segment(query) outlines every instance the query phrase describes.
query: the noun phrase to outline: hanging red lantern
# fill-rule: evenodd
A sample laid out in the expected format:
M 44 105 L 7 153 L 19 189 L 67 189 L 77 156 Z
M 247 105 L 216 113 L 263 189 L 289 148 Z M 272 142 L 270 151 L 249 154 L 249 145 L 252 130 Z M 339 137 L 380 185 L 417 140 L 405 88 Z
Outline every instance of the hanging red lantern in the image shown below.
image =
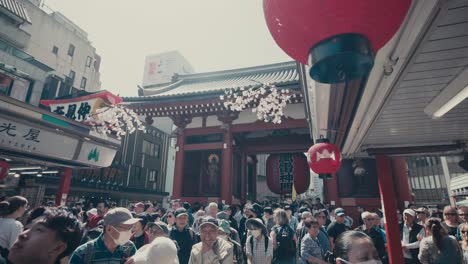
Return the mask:
M 294 183 L 294 186 L 297 194 L 303 193 L 308 190 L 310 183 L 310 171 L 307 164 L 307 157 L 302 153 L 288 153 L 286 154 L 272 154 L 267 158 L 266 166 L 267 186 L 274 193 L 283 195 L 286 194 L 292 194 L 292 187 Z
M 264 0 L 263 4 L 264 12 L 268 28 L 276 42 L 289 56 L 303 64 L 311 63 L 310 75 L 314 80 L 324 83 L 334 83 L 358 78 L 368 74 L 372 67 L 375 53 L 391 39 L 402 23 L 411 4 L 411 0 L 384 0 L 362 1 L 324 0 L 296 0 L 292 1 L 278 0 Z
M 2 180 L 7 177 L 8 173 L 9 173 L 9 169 L 10 167 L 8 163 L 4 161 L 0 160 L 0 180 Z
M 341 154 L 339 149 L 335 144 L 330 144 L 328 139 L 323 138 L 316 140 L 316 144 L 310 147 L 308 151 L 309 157 L 310 157 L 309 164 L 310 169 L 319 175 L 320 178 L 331 178 L 331 174 L 335 173 L 339 170 L 341 163 Z

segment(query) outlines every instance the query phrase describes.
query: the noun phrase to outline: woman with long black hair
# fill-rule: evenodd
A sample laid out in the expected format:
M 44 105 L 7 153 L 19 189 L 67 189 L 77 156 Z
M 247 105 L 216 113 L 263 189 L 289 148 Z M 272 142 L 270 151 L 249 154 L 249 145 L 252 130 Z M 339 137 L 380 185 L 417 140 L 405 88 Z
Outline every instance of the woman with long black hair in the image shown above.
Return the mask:
M 327 260 L 329 263 L 344 264 L 357 264 L 355 263 L 364 264 L 382 264 L 377 251 L 370 237 L 364 233 L 359 231 L 346 231 L 339 235 L 336 241 L 334 249 L 332 255 L 327 256 Z
M 461 264 L 463 260 L 463 254 L 462 250 L 457 241 L 455 237 L 449 236 L 447 230 L 442 226 L 441 221 L 437 218 L 429 218 L 426 222 L 426 237 L 422 239 L 420 245 L 420 249 L 418 257 L 422 264 L 441 264 L 445 263 L 456 264 Z

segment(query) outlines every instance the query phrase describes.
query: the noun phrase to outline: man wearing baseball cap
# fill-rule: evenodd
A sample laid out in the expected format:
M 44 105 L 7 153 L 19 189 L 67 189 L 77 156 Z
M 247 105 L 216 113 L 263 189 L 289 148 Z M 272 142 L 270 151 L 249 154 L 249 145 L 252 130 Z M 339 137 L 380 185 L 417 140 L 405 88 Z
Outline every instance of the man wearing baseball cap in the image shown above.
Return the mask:
M 77 248 L 73 253 L 70 259 L 70 264 L 87 263 L 103 262 L 110 263 L 120 263 L 125 260 L 134 255 L 136 251 L 136 247 L 130 240 L 132 233 L 132 228 L 136 222 L 141 220 L 137 218 L 134 218 L 128 209 L 122 207 L 118 207 L 108 211 L 104 218 L 104 233 L 97 238 L 86 243 Z
M 403 215 L 404 223 L 400 225 L 401 244 L 402 246 L 405 263 L 419 263 L 418 257 L 420 240 L 425 236 L 425 232 L 424 228 L 415 222 L 416 212 L 412 209 L 404 209 Z
M 170 235 L 169 235 L 172 240 L 176 241 L 179 247 L 178 256 L 180 264 L 187 264 L 189 260 L 191 251 L 194 244 L 198 243 L 198 238 L 194 231 L 188 226 L 189 221 L 187 209 L 180 207 L 174 211 L 175 220 L 175 224 L 170 231 Z
M 218 237 L 219 228 L 218 223 L 216 219 L 212 217 L 206 217 L 202 219 L 200 226 L 200 232 L 201 242 L 194 245 L 191 251 L 189 263 L 192 264 L 220 264 L 233 264 L 233 246 L 228 242 Z
M 345 210 L 342 208 L 336 208 L 334 212 L 335 216 L 335 221 L 331 223 L 330 224 L 327 229 L 327 233 L 329 238 L 330 244 L 330 249 L 333 250 L 334 248 L 334 244 L 338 236 L 342 233 L 351 229 L 345 224 L 346 214 Z

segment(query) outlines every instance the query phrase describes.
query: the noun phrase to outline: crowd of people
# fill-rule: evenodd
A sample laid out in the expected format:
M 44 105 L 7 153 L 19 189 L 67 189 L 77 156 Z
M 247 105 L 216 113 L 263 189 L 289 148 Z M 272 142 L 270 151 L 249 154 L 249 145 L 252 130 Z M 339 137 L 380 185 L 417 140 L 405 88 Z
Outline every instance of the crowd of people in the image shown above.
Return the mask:
M 104 201 L 84 206 L 80 202 L 71 207 L 43 206 L 29 209 L 27 199 L 20 196 L 4 197 L 0 204 L 0 264 L 46 263 L 124 263 L 128 264 L 161 263 L 201 264 L 222 263 L 256 264 L 275 263 L 322 264 L 331 263 L 348 264 L 363 263 L 368 264 L 389 262 L 382 210 L 362 211 L 358 219 L 352 219 L 343 208 L 331 208 L 322 204 L 319 200 L 296 203 L 252 203 L 228 205 L 215 203 L 191 205 L 180 200 L 173 200 L 169 209 L 141 201 L 126 208 Z M 454 208 L 448 205 L 440 212 L 430 212 L 428 208 L 410 206 L 401 213 L 400 232 L 404 263 L 445 263 L 449 264 L 468 263 L 468 207 Z

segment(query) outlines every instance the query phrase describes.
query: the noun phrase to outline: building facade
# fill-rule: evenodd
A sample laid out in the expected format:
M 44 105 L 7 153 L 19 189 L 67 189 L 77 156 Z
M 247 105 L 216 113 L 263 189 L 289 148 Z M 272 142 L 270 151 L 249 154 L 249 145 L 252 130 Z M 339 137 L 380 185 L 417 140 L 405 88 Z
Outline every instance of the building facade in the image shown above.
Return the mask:
M 61 96 L 73 93 L 77 90 L 82 90 L 90 92 L 99 91 L 101 87 L 100 76 L 100 69 L 101 57 L 96 53 L 96 49 L 88 38 L 88 34 L 81 28 L 59 12 L 54 12 L 42 4 L 36 1 L 24 0 L 20 0 L 27 10 L 32 23 L 24 25 L 23 29 L 30 34 L 31 38 L 24 50 L 43 63 L 54 69 L 54 73 L 50 78 L 47 89 L 43 95 L 43 98 L 51 99 L 57 96 Z M 62 86 L 63 83 L 67 84 Z

